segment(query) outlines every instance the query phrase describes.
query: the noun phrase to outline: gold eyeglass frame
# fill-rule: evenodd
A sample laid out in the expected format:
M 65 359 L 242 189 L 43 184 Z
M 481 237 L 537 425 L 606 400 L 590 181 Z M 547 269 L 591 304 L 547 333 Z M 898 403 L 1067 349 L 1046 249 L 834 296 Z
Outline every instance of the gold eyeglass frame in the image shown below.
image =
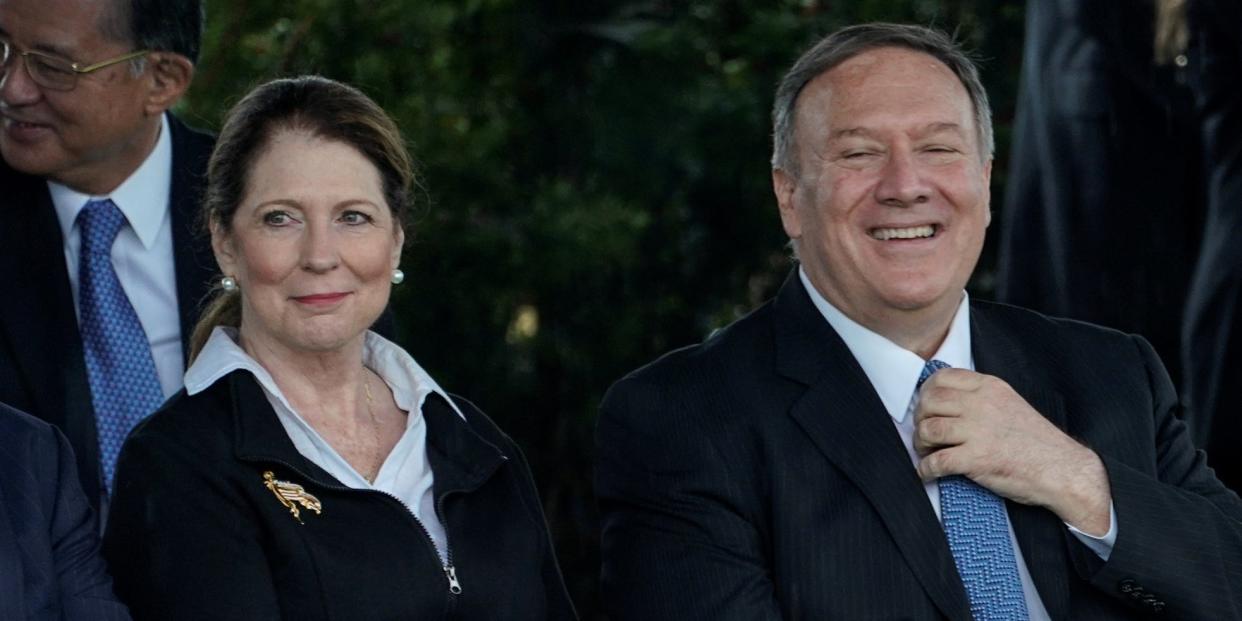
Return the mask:
M 13 42 L 0 38 L 0 48 L 2 52 L 0 56 L 0 65 L 1 73 L 7 77 L 8 69 L 11 59 L 14 63 L 20 57 L 27 73 L 36 84 L 45 88 L 62 91 L 69 91 L 75 89 L 80 76 L 92 73 L 101 69 L 149 54 L 152 50 L 142 50 L 130 52 L 117 57 L 84 66 L 79 63 L 45 53 L 29 50 L 21 50 Z M 54 68 L 62 68 L 72 75 L 72 83 L 67 87 L 46 83 L 46 77 L 40 78 L 38 71 L 32 71 L 29 59 L 32 55 L 37 57 Z

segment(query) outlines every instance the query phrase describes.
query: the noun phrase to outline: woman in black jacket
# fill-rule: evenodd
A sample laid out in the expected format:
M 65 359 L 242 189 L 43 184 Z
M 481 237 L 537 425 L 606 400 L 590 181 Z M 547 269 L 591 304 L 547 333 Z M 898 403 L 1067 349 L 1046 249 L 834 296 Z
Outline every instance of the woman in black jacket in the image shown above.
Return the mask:
M 403 280 L 399 265 L 413 171 L 398 130 L 379 106 L 351 87 L 315 76 L 267 82 L 231 110 L 210 163 L 204 212 L 222 275 L 220 291 L 195 331 L 185 389 L 133 432 L 121 454 L 104 547 L 120 593 L 138 619 L 571 619 L 575 616 L 559 572 L 535 489 L 520 449 L 471 403 L 444 392 L 406 352 L 368 329 L 387 306 L 391 286 Z

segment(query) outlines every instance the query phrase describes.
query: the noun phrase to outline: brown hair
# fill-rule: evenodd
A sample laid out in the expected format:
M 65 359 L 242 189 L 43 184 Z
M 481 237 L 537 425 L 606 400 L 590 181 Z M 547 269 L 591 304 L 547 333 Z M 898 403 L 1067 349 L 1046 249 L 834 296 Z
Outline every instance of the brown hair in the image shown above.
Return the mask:
M 404 228 L 408 223 L 416 177 L 413 163 L 394 121 L 371 99 L 354 87 L 319 76 L 301 76 L 270 81 L 255 88 L 229 111 L 208 165 L 205 197 L 200 219 L 203 228 L 209 235 L 213 224 L 227 233 L 245 192 L 251 167 L 275 134 L 284 131 L 301 131 L 328 140 L 338 141 L 353 146 L 377 168 L 382 182 L 384 197 L 399 226 Z M 193 331 L 191 338 L 190 361 L 198 355 L 214 328 L 221 325 L 237 327 L 240 323 L 240 293 L 217 289 Z

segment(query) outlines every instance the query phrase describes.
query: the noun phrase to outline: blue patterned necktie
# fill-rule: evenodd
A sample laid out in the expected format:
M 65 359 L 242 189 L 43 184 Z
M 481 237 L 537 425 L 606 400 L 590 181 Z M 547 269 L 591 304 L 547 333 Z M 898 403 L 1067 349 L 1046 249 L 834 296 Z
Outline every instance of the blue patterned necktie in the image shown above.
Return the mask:
M 111 200 L 90 200 L 76 217 L 82 242 L 79 263 L 79 289 L 80 327 L 93 406 L 95 412 L 105 492 L 111 493 L 116 460 L 122 444 L 131 429 L 141 420 L 162 404 L 163 396 L 147 338 L 134 309 L 121 286 L 111 260 L 111 246 L 127 220 Z
M 1014 552 L 1008 531 L 1004 502 L 1000 497 L 963 476 L 947 476 L 938 480 L 942 521 L 951 553 L 968 595 L 972 615 L 975 621 L 1025 621 L 1029 617 L 1019 576 Z M 924 367 L 916 386 L 916 392 L 933 373 L 950 365 L 938 360 L 929 360 Z

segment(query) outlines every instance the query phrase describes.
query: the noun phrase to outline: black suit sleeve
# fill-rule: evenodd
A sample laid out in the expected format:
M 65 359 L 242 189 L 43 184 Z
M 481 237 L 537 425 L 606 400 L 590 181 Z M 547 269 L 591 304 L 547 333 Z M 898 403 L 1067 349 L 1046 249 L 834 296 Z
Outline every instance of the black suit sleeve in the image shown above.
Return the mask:
M 506 451 L 517 462 L 515 470 L 520 474 L 519 492 L 529 511 L 536 519 L 541 530 L 544 534 L 544 556 L 540 565 L 542 582 L 547 604 L 547 620 L 576 620 L 578 617 L 567 589 L 559 566 L 542 506 L 528 463 L 522 451 L 508 436 L 504 436 L 508 445 Z
M 1242 619 L 1242 501 L 1220 483 L 1206 464 L 1204 453 L 1195 449 L 1186 427 L 1178 417 L 1179 405 L 1173 386 L 1153 349 L 1142 338 L 1132 337 L 1147 373 L 1155 406 L 1156 464 L 1157 481 L 1140 469 L 1104 455 L 1117 519 L 1117 540 L 1107 563 L 1102 563 L 1080 550 L 1075 551 L 1079 572 L 1095 586 L 1122 599 L 1143 612 L 1162 612 L 1166 618 L 1193 620 Z
M 112 592 L 112 584 L 99 551 L 99 539 L 96 520 L 78 481 L 76 461 L 67 440 L 54 428 L 48 426 L 42 454 L 34 457 L 47 460 L 40 470 L 53 475 L 41 489 L 49 496 L 43 500 L 49 522 L 49 537 L 52 549 L 53 570 L 56 575 L 64 618 L 77 620 L 122 621 L 130 618 L 124 606 L 117 601 Z
M 596 487 L 602 518 L 602 597 L 606 612 L 616 621 L 692 620 L 780 620 L 781 616 L 768 566 L 766 538 L 754 520 L 755 502 L 743 501 L 754 493 L 746 488 L 756 474 L 729 472 L 733 465 L 660 388 L 629 378 L 615 385 L 604 398 L 597 430 L 597 460 Z
M 170 620 L 279 619 L 280 607 L 256 519 L 249 517 L 252 510 L 221 478 L 209 472 L 210 463 L 190 447 L 176 445 L 159 435 L 136 432 L 128 439 L 118 460 L 117 483 L 104 541 L 104 552 L 114 572 L 118 594 L 130 607 L 135 620 Z

